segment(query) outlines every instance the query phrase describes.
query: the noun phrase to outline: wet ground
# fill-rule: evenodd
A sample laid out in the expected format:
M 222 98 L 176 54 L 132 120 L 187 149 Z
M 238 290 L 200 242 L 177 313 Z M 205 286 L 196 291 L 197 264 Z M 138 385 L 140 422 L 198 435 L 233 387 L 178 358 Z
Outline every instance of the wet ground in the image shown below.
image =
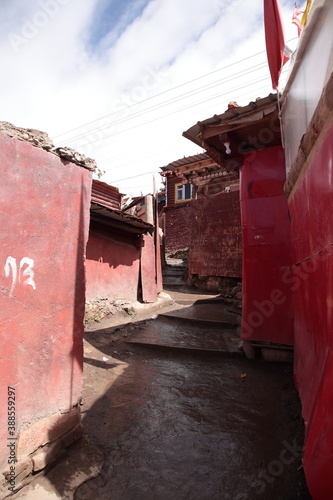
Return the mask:
M 84 379 L 82 410 L 84 438 L 70 447 L 42 473 L 14 496 L 23 500 L 194 500 L 310 500 L 301 464 L 303 437 L 303 427 L 299 400 L 293 382 L 292 365 L 265 362 L 258 359 L 248 361 L 240 349 L 239 329 L 240 309 L 221 298 L 203 292 L 185 291 L 180 287 L 172 295 L 177 304 L 170 306 L 170 297 L 165 297 L 163 311 L 147 313 L 139 308 L 133 315 L 123 314 L 88 327 L 85 338 Z
M 112 328 L 105 328 L 90 332 L 86 335 L 84 397 L 82 409 L 86 440 L 95 445 L 103 452 L 105 461 L 101 475 L 78 487 L 74 499 L 137 500 L 255 500 L 259 499 L 281 500 L 310 499 L 306 487 L 301 463 L 303 432 L 299 401 L 293 383 L 292 366 L 287 364 L 270 364 L 260 360 L 246 361 L 239 349 L 238 327 L 239 317 L 222 304 L 201 304 L 191 308 L 187 307 L 176 313 L 168 313 L 151 320 Z M 206 313 L 210 319 L 210 323 L 203 320 Z

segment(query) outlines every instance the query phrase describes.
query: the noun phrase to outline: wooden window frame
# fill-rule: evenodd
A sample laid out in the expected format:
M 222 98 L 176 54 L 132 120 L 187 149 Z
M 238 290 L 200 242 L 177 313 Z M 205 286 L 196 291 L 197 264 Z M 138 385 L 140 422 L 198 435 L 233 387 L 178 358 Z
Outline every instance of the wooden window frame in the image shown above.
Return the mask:
M 190 201 L 193 199 L 193 186 L 190 184 L 177 183 L 176 185 L 175 183 L 175 203 L 181 203 L 185 202 Z M 181 186 L 182 186 L 183 189 L 182 189 L 184 197 L 184 199 L 180 200 L 178 200 L 178 187 Z M 185 190 L 186 186 L 190 186 L 191 194 L 190 193 L 190 198 L 185 198 Z

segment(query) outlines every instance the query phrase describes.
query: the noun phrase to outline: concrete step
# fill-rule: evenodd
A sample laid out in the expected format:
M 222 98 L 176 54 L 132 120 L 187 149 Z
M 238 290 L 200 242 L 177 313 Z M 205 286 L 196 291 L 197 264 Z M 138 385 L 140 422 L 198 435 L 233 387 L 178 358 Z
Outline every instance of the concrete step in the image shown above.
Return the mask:
M 238 314 L 227 311 L 226 307 L 219 303 L 203 303 L 199 304 L 195 303 L 192 306 L 169 312 L 162 315 L 164 317 L 170 318 L 176 321 L 189 322 L 198 322 L 201 326 L 205 324 L 210 325 L 236 327 L 240 325 L 240 318 Z
M 179 266 L 175 267 L 172 266 L 162 267 L 162 274 L 180 274 L 186 272 L 186 266 Z
M 158 348 L 187 352 L 218 353 L 233 356 L 243 356 L 243 352 L 239 350 L 240 339 L 236 330 L 228 328 L 216 328 L 216 325 L 202 326 L 197 323 L 185 324 L 181 321 L 177 323 L 171 318 L 161 314 L 156 320 L 152 320 L 146 323 L 144 327 L 136 332 L 126 343 Z
M 185 281 L 186 281 L 186 274 L 184 273 L 171 273 L 167 274 L 163 274 L 162 277 L 163 281 L 171 279 L 181 279 Z
M 164 283 L 163 281 L 163 288 L 167 293 L 171 291 L 181 291 L 185 292 L 187 287 L 186 283 Z
M 164 278 L 163 276 L 163 284 L 169 285 L 176 284 L 185 284 L 186 282 L 183 277 L 179 276 L 174 276 L 172 277 L 168 277 Z
M 191 305 L 196 302 L 202 300 L 209 300 L 221 297 L 219 294 L 210 292 L 205 290 L 199 290 L 196 288 L 191 288 L 187 286 L 184 291 L 174 290 L 169 292 L 169 294 L 174 301 L 178 304 Z
M 187 267 L 185 266 L 179 267 L 181 266 L 174 267 L 170 267 L 164 267 L 162 270 L 162 275 L 171 273 L 176 274 L 181 274 L 187 272 Z

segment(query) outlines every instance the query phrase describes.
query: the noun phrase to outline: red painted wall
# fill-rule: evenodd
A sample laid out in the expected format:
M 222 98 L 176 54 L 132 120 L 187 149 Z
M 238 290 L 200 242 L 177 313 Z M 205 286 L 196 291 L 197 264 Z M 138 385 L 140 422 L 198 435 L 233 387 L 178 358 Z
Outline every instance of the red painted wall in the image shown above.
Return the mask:
M 241 210 L 243 233 L 243 295 L 242 338 L 250 340 L 272 342 L 289 345 L 293 345 L 293 316 L 290 285 L 284 281 L 285 274 L 290 270 L 291 260 L 290 235 L 290 226 L 287 199 L 283 191 L 285 179 L 284 151 L 278 146 L 255 151 L 246 155 L 244 165 L 241 170 Z
M 154 236 L 148 234 L 143 236 L 143 245 L 141 251 L 141 270 L 142 292 L 142 298 L 143 302 L 155 302 L 157 299 L 157 281 L 156 277 L 157 273 L 156 264 L 156 251 L 155 247 Z
M 140 261 L 140 253 L 139 238 L 93 222 L 91 224 L 87 248 L 86 263 L 87 287 L 86 295 L 88 300 L 93 300 L 103 298 L 108 298 L 112 300 L 122 298 L 132 300 L 137 300 L 138 296 L 139 271 Z
M 305 448 L 303 462 L 310 493 L 315 500 L 325 500 L 333 498 L 333 314 L 333 221 L 332 213 L 333 201 L 333 126 L 324 139 L 308 170 L 297 188 L 295 194 L 290 197 L 291 232 L 292 236 L 293 268 L 285 277 L 295 296 L 295 379 L 301 398 L 306 429 Z
M 33 451 L 26 442 L 24 451 L 19 451 L 23 436 L 37 421 L 59 411 L 66 412 L 80 401 L 81 393 L 83 346 L 82 342 L 85 295 L 84 253 L 88 234 L 91 185 L 91 172 L 22 141 L 10 138 L 0 133 L 0 156 L 1 172 L 0 195 L 0 290 L 1 334 L 0 369 L 0 470 L 8 457 L 7 438 L 7 386 L 15 387 L 16 405 L 16 430 L 19 434 L 17 459 Z M 40 445 L 36 436 L 35 444 Z
M 241 277 L 242 273 L 242 239 L 240 213 L 239 192 L 221 193 L 212 197 L 202 197 L 192 202 L 191 206 L 192 210 L 191 223 L 191 238 L 189 258 L 189 272 L 192 274 L 198 274 L 210 276 Z

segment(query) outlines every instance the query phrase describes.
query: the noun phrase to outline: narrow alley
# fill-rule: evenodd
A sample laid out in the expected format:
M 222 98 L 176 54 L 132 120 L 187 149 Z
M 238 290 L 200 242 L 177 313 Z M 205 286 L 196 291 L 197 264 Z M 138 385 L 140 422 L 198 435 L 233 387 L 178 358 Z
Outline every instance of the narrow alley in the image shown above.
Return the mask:
M 160 315 L 156 318 L 128 324 L 114 329 L 97 329 L 87 334 L 83 415 L 83 423 L 86 435 L 104 453 L 105 461 L 101 475 L 82 485 L 74 495 L 77 500 L 92 498 L 115 500 L 219 499 L 223 500 L 264 499 L 309 499 L 301 466 L 303 432 L 299 401 L 293 384 L 292 365 L 266 363 L 259 360 L 247 361 L 238 349 L 238 316 L 214 296 L 185 293 L 182 288 L 170 293 L 183 308 Z M 176 285 L 178 271 L 167 282 Z
M 0 188 L 1 337 L 0 366 L 0 500 L 333 500 L 333 217 L 333 0 L 241 2 L 234 0 L 189 1 L 30 0 L 22 10 L 14 2 L 0 2 L 3 24 L 1 48 L 9 69 L 2 80 L 4 98 L 0 123 L 0 158 L 2 181 Z
M 214 305 L 212 298 L 210 303 L 195 305 L 133 325 L 126 325 L 120 329 L 124 339 L 113 342 L 108 330 L 91 332 L 87 338 L 86 378 L 83 424 L 88 437 L 104 452 L 105 460 L 102 475 L 80 487 L 74 497 L 78 500 L 92 498 L 119 500 L 215 499 L 234 500 L 265 498 L 289 500 L 308 498 L 301 468 L 302 428 L 298 397 L 293 385 L 291 365 L 246 360 L 237 349 L 236 339 L 230 332 L 236 333 L 235 316 L 219 303 Z M 105 392 L 90 406 L 90 401 L 95 398 L 96 386 L 105 381 Z M 110 385 L 109 373 L 114 370 L 119 374 Z M 109 360 L 105 366 L 99 361 L 101 352 Z M 210 319 L 202 320 L 206 308 Z M 227 332 L 229 341 L 227 346 L 223 335 Z M 189 299 L 184 292 L 183 299 Z
M 163 308 L 158 315 L 139 320 L 134 315 L 108 326 L 106 320 L 86 331 L 83 402 L 81 407 L 84 438 L 69 449 L 72 458 L 60 457 L 46 475 L 17 493 L 16 498 L 41 498 L 121 500 L 213 500 L 244 500 L 267 499 L 282 500 L 309 499 L 301 463 L 303 440 L 303 430 L 299 400 L 294 387 L 291 364 L 263 362 L 259 359 L 247 360 L 239 348 L 239 312 L 222 297 L 206 292 L 196 293 L 191 289 L 184 288 L 177 268 L 171 268 L 170 276 L 165 279 L 174 303 Z M 94 477 L 77 488 L 72 478 L 99 461 Z

